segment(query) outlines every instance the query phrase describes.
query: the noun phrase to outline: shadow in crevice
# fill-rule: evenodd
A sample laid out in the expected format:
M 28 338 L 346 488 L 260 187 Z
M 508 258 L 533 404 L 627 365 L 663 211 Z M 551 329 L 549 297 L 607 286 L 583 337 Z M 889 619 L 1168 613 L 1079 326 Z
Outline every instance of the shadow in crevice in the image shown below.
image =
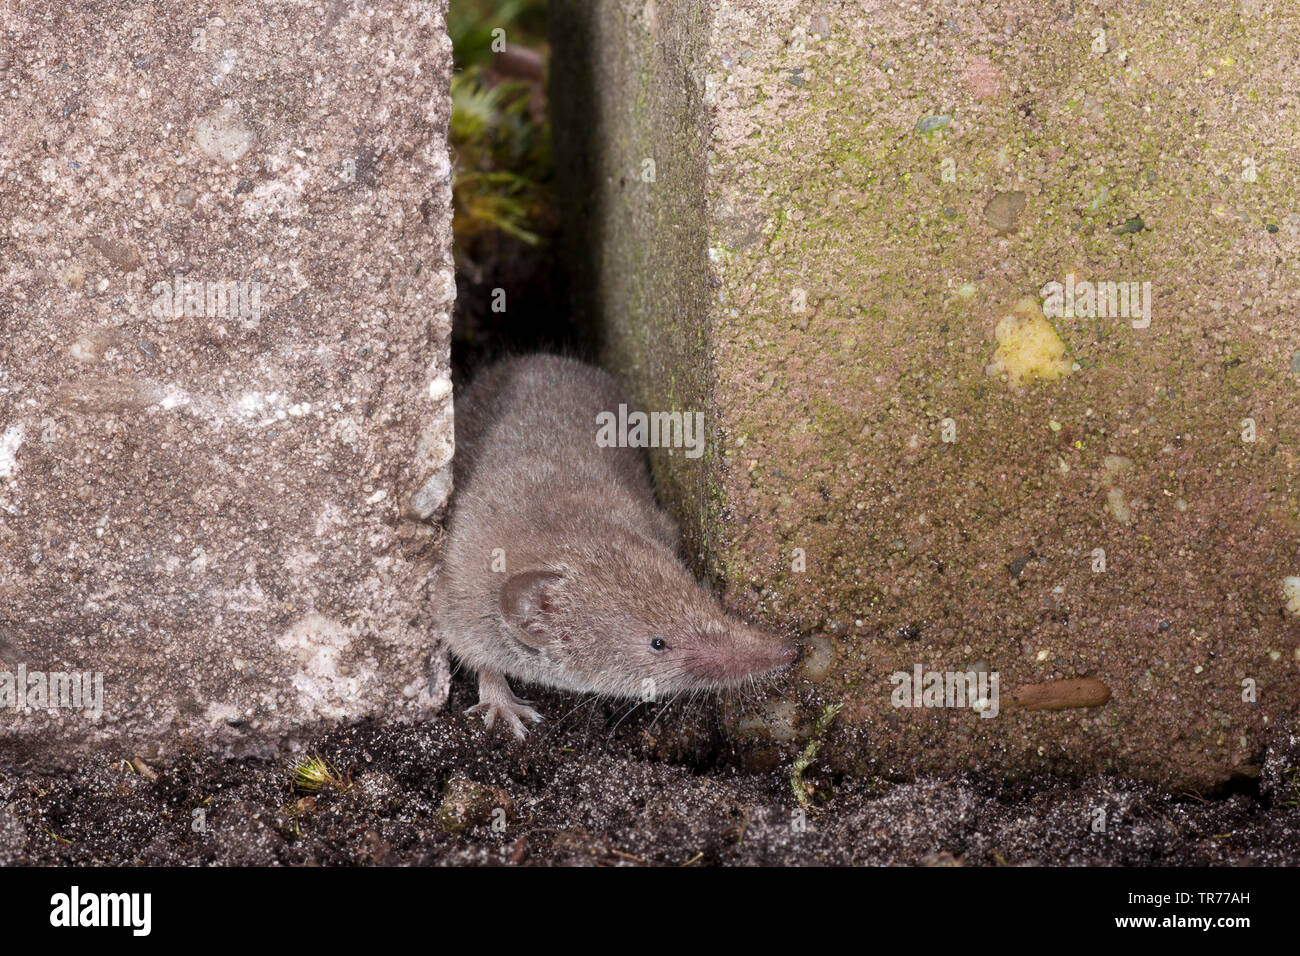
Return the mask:
M 580 3 L 554 0 L 549 5 L 549 32 L 554 53 L 549 81 L 556 200 L 559 219 L 557 250 L 564 267 L 560 274 L 564 296 L 571 312 L 575 346 L 584 357 L 595 360 L 604 350 L 597 293 L 602 286 L 600 251 L 608 238 L 603 233 L 602 192 L 596 178 L 603 167 L 602 126 L 596 89 L 593 23 L 597 17 Z
M 453 322 L 452 356 L 453 376 L 458 388 L 480 368 L 503 355 L 541 351 L 556 351 L 585 356 L 570 310 L 564 306 L 564 282 L 554 243 L 534 247 L 502 232 L 474 238 L 472 259 L 457 263 L 457 299 Z

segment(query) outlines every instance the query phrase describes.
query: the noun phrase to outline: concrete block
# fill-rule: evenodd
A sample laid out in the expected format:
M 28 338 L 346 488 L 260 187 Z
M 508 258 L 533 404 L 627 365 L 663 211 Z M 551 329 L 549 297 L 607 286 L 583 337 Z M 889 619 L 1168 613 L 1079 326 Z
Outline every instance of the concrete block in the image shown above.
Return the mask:
M 421 518 L 436 516 L 450 490 L 452 427 L 448 346 L 454 283 L 450 236 L 450 167 L 446 145 L 451 57 L 442 1 L 371 4 L 234 1 L 215 8 L 187 0 L 166 5 L 26 3 L 3 14 L 0 50 L 0 664 L 0 724 L 7 753 L 60 760 L 97 745 L 148 758 L 188 743 L 235 753 L 265 749 L 317 723 L 371 716 L 412 720 L 431 706 L 424 608 L 435 530 Z
M 1297 377 L 1300 373 L 1300 175 L 1294 131 L 1298 10 L 1262 0 L 1212 6 L 1181 0 L 1138 11 L 1127 5 L 848 2 L 772 0 L 607 3 L 553 2 L 557 155 L 573 251 L 586 254 L 578 304 L 603 325 L 605 355 L 644 409 L 704 409 L 712 440 L 702 459 L 655 450 L 655 478 L 702 564 L 739 611 L 810 637 L 819 696 L 845 705 L 825 758 L 864 775 L 972 769 L 996 773 L 1117 771 L 1173 785 L 1206 787 L 1255 774 L 1271 734 L 1297 715 L 1300 644 L 1283 580 L 1298 572 Z M 894 692 L 915 670 L 999 675 L 1005 709 L 989 720 L 968 708 L 899 706 Z

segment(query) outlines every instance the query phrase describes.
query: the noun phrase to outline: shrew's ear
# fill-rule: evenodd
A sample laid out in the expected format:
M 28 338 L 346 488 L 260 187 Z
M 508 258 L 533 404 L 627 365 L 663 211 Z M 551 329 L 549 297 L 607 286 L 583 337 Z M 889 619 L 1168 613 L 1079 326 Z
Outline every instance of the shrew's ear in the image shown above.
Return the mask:
M 502 587 L 499 599 L 503 615 L 516 629 L 518 638 L 529 646 L 539 649 L 545 645 L 562 639 L 559 615 L 558 595 L 564 578 L 558 573 L 542 570 L 529 570 L 511 576 Z

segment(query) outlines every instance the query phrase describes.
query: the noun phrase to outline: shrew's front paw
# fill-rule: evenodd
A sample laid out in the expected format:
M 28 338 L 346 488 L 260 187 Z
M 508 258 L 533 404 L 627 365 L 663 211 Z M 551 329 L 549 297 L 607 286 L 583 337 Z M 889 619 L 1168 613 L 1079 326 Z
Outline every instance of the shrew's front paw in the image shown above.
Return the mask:
M 517 739 L 522 740 L 527 736 L 524 721 L 537 722 L 541 721 L 541 715 L 524 701 L 509 703 L 493 701 L 491 702 L 481 702 L 467 709 L 466 714 L 483 714 L 486 730 L 490 731 L 499 717 Z
M 542 716 L 525 701 L 515 697 L 503 675 L 493 672 L 481 671 L 479 675 L 480 702 L 464 711 L 468 714 L 483 714 L 486 730 L 491 731 L 499 717 L 516 739 L 523 740 L 526 735 L 525 721 L 536 723 L 541 721 Z

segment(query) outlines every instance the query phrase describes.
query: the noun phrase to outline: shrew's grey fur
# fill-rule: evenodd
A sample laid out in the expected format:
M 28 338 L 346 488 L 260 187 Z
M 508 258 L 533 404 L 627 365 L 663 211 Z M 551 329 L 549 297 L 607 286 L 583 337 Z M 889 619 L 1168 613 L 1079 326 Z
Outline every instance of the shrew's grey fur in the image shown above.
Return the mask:
M 540 715 L 512 693 L 506 677 L 562 689 L 625 698 L 665 698 L 681 691 L 732 687 L 793 662 L 795 647 L 726 613 L 714 597 L 701 587 L 678 557 L 679 533 L 673 521 L 655 502 L 641 449 L 597 446 L 597 415 L 626 401 L 609 374 L 574 360 L 546 354 L 502 360 L 479 375 L 456 405 L 456 489 L 438 592 L 437 620 L 442 637 L 459 660 L 479 674 L 480 703 L 470 710 L 483 713 L 489 729 L 500 716 L 516 736 L 524 737 L 524 720 L 540 721 Z

